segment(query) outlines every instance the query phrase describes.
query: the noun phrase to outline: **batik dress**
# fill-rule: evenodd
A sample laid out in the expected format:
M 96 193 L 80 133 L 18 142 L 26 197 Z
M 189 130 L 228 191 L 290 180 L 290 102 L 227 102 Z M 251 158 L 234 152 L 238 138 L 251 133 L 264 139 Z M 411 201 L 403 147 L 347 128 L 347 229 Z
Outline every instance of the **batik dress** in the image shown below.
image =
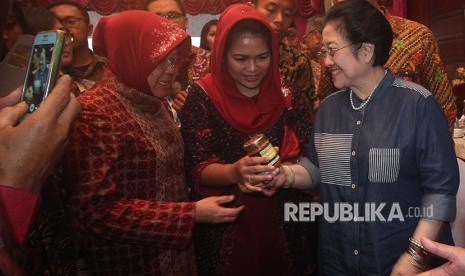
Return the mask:
M 73 210 L 76 218 L 75 223 L 80 242 L 88 253 L 88 261 L 94 273 L 105 275 L 137 275 L 141 274 L 160 275 L 188 275 L 195 274 L 194 252 L 190 241 L 194 225 L 194 215 L 195 203 L 187 202 L 187 188 L 184 182 L 183 157 L 183 145 L 180 134 L 160 100 L 130 88 L 119 81 L 110 71 L 106 69 L 104 80 L 78 98 L 82 106 L 81 116 L 71 136 L 70 146 L 67 155 L 67 162 L 74 183 Z
M 235 185 L 217 189 L 200 185 L 201 172 L 211 163 L 231 164 L 246 155 L 242 145 L 254 134 L 248 134 L 238 131 L 225 121 L 209 97 L 200 86 L 194 85 L 189 90 L 189 95 L 181 114 L 182 132 L 185 145 L 186 179 L 192 190 L 192 198 L 196 200 L 211 195 L 235 194 L 235 200 L 232 205 L 236 206 L 245 205 L 245 209 L 236 222 L 226 225 L 197 225 L 195 239 L 197 263 L 200 275 L 236 275 L 245 271 L 254 275 L 284 275 L 305 270 L 311 261 L 305 223 L 284 223 L 283 204 L 289 202 L 310 201 L 310 196 L 304 196 L 299 192 L 292 189 L 280 191 L 277 196 L 271 198 L 256 194 L 243 194 Z M 284 135 L 284 124 L 288 123 L 292 126 L 300 143 L 300 147 L 304 148 L 308 141 L 311 128 L 308 122 L 308 112 L 301 97 L 294 97 L 292 107 L 285 111 L 282 115 L 270 128 L 263 132 L 275 146 L 282 146 Z M 289 99 L 294 95 L 288 94 Z

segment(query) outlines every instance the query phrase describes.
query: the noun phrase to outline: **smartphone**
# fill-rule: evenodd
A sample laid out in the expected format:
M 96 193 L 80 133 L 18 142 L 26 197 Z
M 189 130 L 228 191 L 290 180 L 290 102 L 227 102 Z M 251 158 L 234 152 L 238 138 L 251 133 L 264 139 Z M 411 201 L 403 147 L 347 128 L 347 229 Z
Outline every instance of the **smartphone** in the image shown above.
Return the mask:
M 43 102 L 55 84 L 60 67 L 61 56 L 64 44 L 64 32 L 59 30 L 54 31 L 47 31 L 39 33 L 35 36 L 25 78 L 21 100 L 26 102 L 29 106 L 28 113 L 31 113 L 37 109 Z

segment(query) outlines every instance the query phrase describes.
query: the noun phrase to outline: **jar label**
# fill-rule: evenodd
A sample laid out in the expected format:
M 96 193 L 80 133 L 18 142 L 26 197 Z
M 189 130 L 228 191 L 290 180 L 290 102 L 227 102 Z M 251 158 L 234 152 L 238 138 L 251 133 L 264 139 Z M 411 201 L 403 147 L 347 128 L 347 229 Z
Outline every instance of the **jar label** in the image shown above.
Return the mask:
M 271 160 L 277 156 L 277 154 L 273 147 L 272 146 L 270 142 L 264 149 L 260 151 L 260 155 L 264 157 L 267 157 Z
M 275 165 L 279 160 L 280 162 L 280 158 L 279 155 L 276 155 L 274 159 L 270 161 L 268 165 L 270 165 L 275 166 Z

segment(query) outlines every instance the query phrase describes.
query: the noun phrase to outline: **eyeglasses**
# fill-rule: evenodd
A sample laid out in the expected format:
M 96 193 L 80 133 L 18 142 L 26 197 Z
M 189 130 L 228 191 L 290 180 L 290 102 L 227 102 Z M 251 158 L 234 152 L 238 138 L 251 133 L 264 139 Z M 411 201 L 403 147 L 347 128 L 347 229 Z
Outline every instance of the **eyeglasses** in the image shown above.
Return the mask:
M 166 68 L 167 67 L 178 67 L 182 64 L 184 60 L 177 57 L 166 57 L 161 61 L 160 65 Z
M 72 16 L 67 16 L 65 17 L 57 17 L 58 21 L 65 27 L 77 27 L 80 25 L 80 21 L 84 19 Z
M 319 52 L 317 53 L 317 57 L 321 59 L 326 59 L 328 55 L 328 53 L 330 57 L 333 58 L 336 53 L 336 52 L 340 50 L 348 47 L 353 45 L 353 43 L 350 44 L 339 48 L 330 48 L 323 46 Z
M 74 38 L 73 34 L 69 33 L 65 33 L 64 36 L 65 40 L 65 44 L 67 45 L 72 43 L 74 42 Z
M 158 14 L 158 15 L 167 19 L 171 21 L 177 21 L 184 17 L 184 15 L 180 13 L 174 12 L 169 12 L 166 14 Z

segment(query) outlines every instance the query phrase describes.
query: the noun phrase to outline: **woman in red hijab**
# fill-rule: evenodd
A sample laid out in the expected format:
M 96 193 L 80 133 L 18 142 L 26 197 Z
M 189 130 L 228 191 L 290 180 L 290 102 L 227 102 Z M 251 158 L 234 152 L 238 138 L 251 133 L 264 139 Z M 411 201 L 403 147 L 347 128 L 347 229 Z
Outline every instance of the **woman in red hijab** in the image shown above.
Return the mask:
M 101 20 L 94 33 L 94 50 L 100 55 L 108 57 L 108 66 L 101 81 L 78 98 L 83 111 L 72 133 L 67 158 L 68 169 L 72 172 L 70 179 L 75 184 L 72 203 L 80 244 L 88 254 L 89 270 L 98 275 L 196 275 L 195 259 L 191 239 L 195 222 L 229 222 L 234 220 L 242 208 L 224 208 L 219 205 L 231 201 L 234 197 L 213 197 L 197 202 L 187 202 L 187 188 L 185 184 L 183 164 L 183 145 L 181 136 L 168 112 L 162 103 L 162 99 L 169 93 L 181 62 L 187 55 L 191 46 L 189 35 L 165 19 L 146 11 L 128 11 Z
M 291 87 L 281 83 L 278 65 L 278 40 L 265 18 L 251 7 L 243 4 L 235 4 L 226 9 L 219 19 L 212 55 L 212 71 L 189 89 L 189 93 L 181 113 L 182 133 L 185 144 L 186 174 L 195 198 L 202 198 L 213 195 L 235 195 L 237 199 L 230 205 L 235 206 L 245 205 L 245 209 L 235 223 L 219 226 L 197 225 L 195 238 L 198 269 L 200 275 L 285 275 L 302 274 L 309 259 L 300 249 L 309 249 L 303 240 L 304 234 L 297 229 L 302 225 L 283 224 L 283 202 L 297 200 L 299 193 L 291 189 L 279 191 L 277 195 L 268 198 L 265 183 L 273 178 L 274 167 L 266 164 L 268 160 L 264 157 L 248 157 L 242 145 L 254 135 L 260 133 L 266 135 L 273 145 L 281 147 L 281 159 L 285 161 L 299 152 L 297 143 L 297 152 L 291 151 L 292 147 L 284 147 L 285 123 L 292 127 L 302 149 L 307 144 L 311 130 L 301 94 L 293 93 Z

